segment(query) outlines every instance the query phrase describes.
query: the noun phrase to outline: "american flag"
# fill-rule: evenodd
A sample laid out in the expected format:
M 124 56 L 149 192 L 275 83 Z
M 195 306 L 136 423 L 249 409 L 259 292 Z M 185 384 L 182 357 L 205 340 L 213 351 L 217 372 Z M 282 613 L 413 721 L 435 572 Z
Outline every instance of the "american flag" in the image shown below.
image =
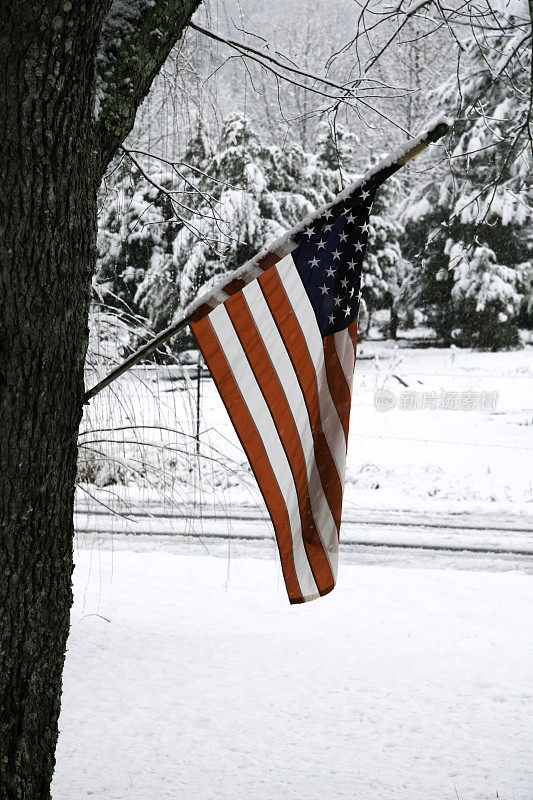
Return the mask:
M 246 453 L 273 523 L 290 603 L 302 603 L 329 593 L 336 584 L 339 540 L 353 374 L 356 352 L 357 325 L 362 283 L 362 263 L 368 238 L 370 210 L 377 187 L 399 167 L 393 164 L 367 176 L 351 193 L 343 195 L 306 225 L 301 225 L 272 252 L 229 277 L 227 283 L 204 300 L 191 317 L 191 328 Z

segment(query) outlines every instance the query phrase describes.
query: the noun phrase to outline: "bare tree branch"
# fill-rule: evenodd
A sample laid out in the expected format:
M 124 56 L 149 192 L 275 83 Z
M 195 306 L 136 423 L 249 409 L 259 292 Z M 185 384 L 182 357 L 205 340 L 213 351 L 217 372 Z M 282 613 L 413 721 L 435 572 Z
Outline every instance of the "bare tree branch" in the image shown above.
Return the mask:
M 314 74 L 300 69 L 290 64 L 286 64 L 269 54 L 233 40 L 221 36 L 192 22 L 190 27 L 215 40 L 223 43 L 236 50 L 240 55 L 258 63 L 262 68 L 273 73 L 276 77 L 303 89 L 335 101 L 334 104 L 351 101 L 361 104 L 396 127 L 409 136 L 413 135 L 403 127 L 380 110 L 368 102 L 368 94 L 364 97 L 354 92 L 356 85 L 361 92 L 364 87 L 359 86 L 364 79 L 354 79 L 344 84 L 340 84 L 326 77 Z M 298 75 L 341 92 L 338 96 L 311 85 L 300 82 L 291 77 L 291 73 Z M 382 83 L 371 78 L 373 83 Z
M 197 217 L 198 210 L 187 205 L 176 197 L 185 193 L 181 190 L 173 190 L 165 187 L 151 176 L 136 157 L 134 153 L 142 153 L 150 158 L 172 165 L 176 174 L 187 186 L 191 187 L 191 194 L 195 195 L 204 201 L 205 205 L 202 214 L 202 218 L 213 220 L 218 231 L 229 241 L 239 241 L 232 236 L 227 223 L 216 210 L 216 199 L 208 195 L 184 176 L 176 167 L 176 162 L 171 162 L 163 158 L 137 150 L 131 150 L 121 145 L 121 150 L 125 153 L 148 183 L 170 201 L 176 220 L 183 224 L 196 238 L 204 242 L 212 252 L 223 258 L 223 253 L 217 250 L 216 241 L 206 237 L 201 230 L 192 220 Z M 180 209 L 187 212 L 188 216 L 184 216 L 180 213 Z M 209 208 L 211 213 L 207 213 L 206 208 Z

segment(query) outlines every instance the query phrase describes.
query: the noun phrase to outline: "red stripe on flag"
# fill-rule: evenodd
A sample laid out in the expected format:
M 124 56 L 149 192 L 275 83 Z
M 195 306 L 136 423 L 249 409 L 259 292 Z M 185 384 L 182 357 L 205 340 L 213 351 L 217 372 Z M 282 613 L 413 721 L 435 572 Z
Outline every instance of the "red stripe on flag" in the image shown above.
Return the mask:
M 235 279 L 224 285 L 223 290 L 229 297 L 239 291 L 247 285 L 245 281 L 241 279 Z
M 354 366 L 355 364 L 357 349 L 357 337 L 358 323 L 358 319 L 357 319 L 348 326 L 348 331 L 352 340 L 354 352 Z
M 211 306 L 205 303 L 204 303 L 195 310 L 191 315 L 189 319 L 191 323 L 199 320 L 209 313 L 213 310 Z
M 280 554 L 283 574 L 290 602 L 294 604 L 304 602 L 297 579 L 293 560 L 291 532 L 287 510 L 262 442 L 219 344 L 218 340 L 213 331 L 208 316 L 203 319 L 190 325 L 214 380 L 243 447 L 246 453 L 273 522 Z
M 281 335 L 301 387 L 307 408 L 314 444 L 315 458 L 325 495 L 327 499 L 338 531 L 340 527 L 342 504 L 342 484 L 321 425 L 316 374 L 306 343 L 298 322 L 294 315 L 276 270 L 270 270 L 259 277 L 258 281 Z
M 295 483 L 301 520 L 303 542 L 309 563 L 320 594 L 327 594 L 334 587 L 334 578 L 316 526 L 310 503 L 306 467 L 298 430 L 279 379 L 265 348 L 243 296 L 239 294 L 226 301 L 225 306 L 274 421 L 279 436 L 287 457 Z
M 348 434 L 351 400 L 351 394 L 336 348 L 334 335 L 332 334 L 325 337 L 323 341 L 324 345 L 325 365 L 328 384 L 333 401 L 337 409 L 344 432 L 347 444 Z
M 259 260 L 257 266 L 263 270 L 267 270 L 274 265 L 280 261 L 282 257 L 278 255 L 274 252 L 269 252 Z

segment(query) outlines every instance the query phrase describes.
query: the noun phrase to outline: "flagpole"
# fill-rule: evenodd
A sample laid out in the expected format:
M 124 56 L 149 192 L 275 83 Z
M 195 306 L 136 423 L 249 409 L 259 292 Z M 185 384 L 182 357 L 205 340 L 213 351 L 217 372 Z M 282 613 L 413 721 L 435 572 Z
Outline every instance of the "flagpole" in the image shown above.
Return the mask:
M 404 146 L 370 170 L 357 182 L 343 191 L 330 205 L 348 197 L 372 175 L 387 167 L 396 166 L 401 167 L 428 147 L 428 145 L 437 141 L 449 131 L 452 123 L 448 118 L 442 116 L 437 119 L 426 131 L 415 139 L 407 141 Z M 192 315 L 194 308 L 189 307 L 186 314 L 175 323 L 164 330 L 144 345 L 114 369 L 102 380 L 86 392 L 83 403 L 88 404 L 93 397 L 142 360 L 148 357 L 159 347 L 186 327 Z M 310 224 L 324 212 L 325 208 L 320 208 L 311 216 L 307 218 L 288 234 L 284 238 L 288 237 L 304 226 Z M 275 242 L 268 250 L 261 254 L 263 258 L 268 252 L 275 252 L 280 242 Z

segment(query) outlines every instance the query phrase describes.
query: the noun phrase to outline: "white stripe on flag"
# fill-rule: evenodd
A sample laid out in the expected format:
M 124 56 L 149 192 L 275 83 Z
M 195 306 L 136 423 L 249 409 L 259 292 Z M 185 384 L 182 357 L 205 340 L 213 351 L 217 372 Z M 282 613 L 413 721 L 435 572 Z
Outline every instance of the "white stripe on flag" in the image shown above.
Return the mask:
M 246 274 L 241 277 L 242 280 L 248 282 L 254 280 L 263 274 L 264 270 L 258 265 L 253 265 L 246 273 Z
M 315 371 L 317 380 L 319 405 L 321 424 L 327 443 L 336 466 L 341 485 L 344 486 L 344 481 L 346 454 L 346 442 L 342 425 L 337 410 L 330 393 L 327 378 L 324 360 L 324 350 L 323 341 L 316 320 L 315 313 L 294 263 L 292 256 L 288 255 L 275 266 L 293 311 L 304 336 Z
M 229 296 L 223 289 L 221 289 L 216 292 L 215 292 L 210 300 L 210 303 L 222 303 L 226 301 L 224 300 L 227 300 Z
M 354 351 L 352 339 L 347 328 L 335 333 L 334 338 L 336 350 L 351 394 L 352 389 L 354 366 Z
M 336 580 L 338 557 L 338 533 L 322 484 L 316 464 L 313 439 L 306 402 L 293 366 L 280 333 L 259 285 L 255 281 L 243 289 L 242 293 L 275 373 L 277 374 L 298 432 L 305 462 L 310 502 L 315 524 L 335 578 Z
M 303 544 L 298 497 L 291 470 L 268 406 L 263 396 L 225 307 L 220 304 L 209 316 L 210 323 L 247 408 L 263 443 L 268 460 L 277 481 L 278 487 L 288 511 L 296 575 L 303 598 L 308 599 L 319 595 Z
M 294 250 L 298 246 L 296 242 L 290 240 L 284 243 L 281 247 L 277 248 L 274 252 L 282 259 Z

